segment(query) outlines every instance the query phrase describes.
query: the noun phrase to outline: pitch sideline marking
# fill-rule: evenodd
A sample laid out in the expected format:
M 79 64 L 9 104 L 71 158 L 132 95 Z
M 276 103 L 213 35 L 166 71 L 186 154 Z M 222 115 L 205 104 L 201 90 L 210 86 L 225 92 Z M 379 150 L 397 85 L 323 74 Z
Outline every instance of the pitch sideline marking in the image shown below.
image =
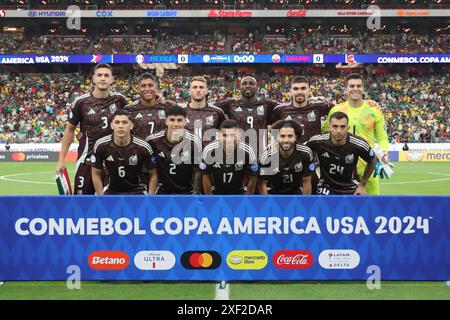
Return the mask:
M 423 183 L 434 182 L 445 181 L 450 180 L 450 175 L 449 174 L 435 173 L 429 172 L 425 174 L 428 174 L 437 175 L 449 177 L 449 178 L 435 179 L 430 180 L 412 181 L 397 182 L 393 182 L 389 183 L 390 182 L 380 183 L 383 185 L 395 185 L 404 184 Z
M 7 175 L 0 176 L 0 179 L 3 180 L 8 181 L 25 183 L 36 184 L 43 184 L 54 185 L 54 183 L 46 182 L 41 182 L 33 181 L 21 180 L 11 179 L 8 177 L 12 177 L 26 175 L 35 174 L 52 173 L 52 171 L 48 172 L 48 171 L 46 172 L 35 172 L 23 173 Z
M 222 282 L 217 283 L 215 289 L 215 300 L 229 300 L 230 284 L 224 281 L 220 281 Z

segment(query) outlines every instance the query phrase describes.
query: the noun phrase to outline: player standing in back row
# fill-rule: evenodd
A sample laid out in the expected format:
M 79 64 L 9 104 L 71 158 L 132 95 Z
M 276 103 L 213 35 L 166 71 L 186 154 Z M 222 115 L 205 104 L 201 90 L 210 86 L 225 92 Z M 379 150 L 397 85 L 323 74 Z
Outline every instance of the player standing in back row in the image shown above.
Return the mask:
M 111 66 L 105 63 L 101 63 L 95 66 L 92 81 L 95 86 L 93 90 L 75 99 L 72 106 L 62 141 L 62 144 L 56 169 L 57 174 L 61 173 L 65 168 L 65 158 L 73 139 L 75 130 L 79 123 L 82 136 L 78 149 L 78 156 L 76 166 L 75 183 L 74 194 L 94 194 L 95 190 L 92 180 L 90 160 L 96 141 L 110 134 L 112 131 L 110 124 L 113 114 L 118 110 L 123 108 L 127 103 L 126 97 L 118 93 L 111 93 L 110 89 L 114 79 Z

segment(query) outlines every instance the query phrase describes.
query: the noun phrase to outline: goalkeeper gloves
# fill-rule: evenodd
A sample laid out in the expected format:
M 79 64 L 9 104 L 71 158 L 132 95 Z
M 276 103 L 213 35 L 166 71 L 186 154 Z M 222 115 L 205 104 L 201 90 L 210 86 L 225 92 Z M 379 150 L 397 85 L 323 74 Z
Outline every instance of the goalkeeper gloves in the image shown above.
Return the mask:
M 390 179 L 394 172 L 393 170 L 394 166 L 395 165 L 390 162 L 387 152 L 384 151 L 377 146 L 377 147 L 373 149 L 378 159 L 377 163 L 376 164 L 373 176 L 376 177 L 378 174 L 382 180 L 384 178 Z

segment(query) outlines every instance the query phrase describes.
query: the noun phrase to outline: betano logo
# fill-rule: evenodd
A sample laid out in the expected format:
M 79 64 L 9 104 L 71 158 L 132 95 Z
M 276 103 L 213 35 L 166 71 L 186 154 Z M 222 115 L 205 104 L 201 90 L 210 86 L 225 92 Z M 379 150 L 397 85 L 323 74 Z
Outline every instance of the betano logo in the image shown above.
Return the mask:
M 189 269 L 216 269 L 221 265 L 222 259 L 219 253 L 215 251 L 187 251 L 182 254 L 180 261 L 184 268 Z
M 172 252 L 168 251 L 140 251 L 135 255 L 134 259 L 134 263 L 137 268 L 141 270 L 169 270 L 173 268 L 175 264 L 176 260 L 175 256 Z
M 314 258 L 312 253 L 307 250 L 281 250 L 276 252 L 272 259 L 273 263 L 277 268 L 282 269 L 306 269 L 312 266 L 314 262 Z
M 262 269 L 266 266 L 268 262 L 268 258 L 266 253 L 260 250 L 237 250 L 230 252 L 227 256 L 227 264 L 231 269 L 238 270 L 258 270 Z
M 121 251 L 95 251 L 89 255 L 88 262 L 91 269 L 98 270 L 122 270 L 128 267 L 129 263 L 129 256 L 125 252 Z

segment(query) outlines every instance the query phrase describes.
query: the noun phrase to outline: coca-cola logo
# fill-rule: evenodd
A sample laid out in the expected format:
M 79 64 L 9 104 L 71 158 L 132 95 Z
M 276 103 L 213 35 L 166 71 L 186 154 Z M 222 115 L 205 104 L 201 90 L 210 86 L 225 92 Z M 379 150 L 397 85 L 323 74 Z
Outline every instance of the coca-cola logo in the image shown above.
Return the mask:
M 307 10 L 288 10 L 287 15 L 287 17 L 305 17 L 307 12 L 305 11 Z
M 277 251 L 273 257 L 273 263 L 277 268 L 282 269 L 304 269 L 308 268 L 312 266 L 314 262 L 314 258 L 311 252 L 307 250 L 281 250 Z

